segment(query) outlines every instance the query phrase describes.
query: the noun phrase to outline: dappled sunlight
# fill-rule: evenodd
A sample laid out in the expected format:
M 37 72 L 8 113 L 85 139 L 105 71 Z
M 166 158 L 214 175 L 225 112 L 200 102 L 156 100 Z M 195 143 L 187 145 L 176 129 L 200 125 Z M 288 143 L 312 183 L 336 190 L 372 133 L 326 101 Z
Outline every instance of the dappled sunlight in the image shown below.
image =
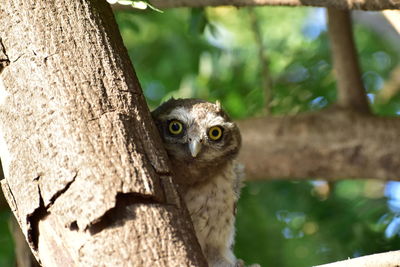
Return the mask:
M 115 13 L 122 37 L 151 110 L 170 98 L 200 98 L 214 102 L 218 100 L 234 120 L 265 116 L 286 116 L 328 108 L 336 102 L 337 93 L 327 29 L 327 17 L 324 8 L 261 7 L 252 9 L 231 7 L 167 9 L 162 13 L 151 11 L 120 11 Z M 286 267 L 290 266 L 303 267 L 385 251 L 400 249 L 400 182 L 391 181 L 359 180 L 326 181 L 318 177 L 312 177 L 319 180 L 247 182 L 238 203 L 235 254 L 247 262 L 257 262 L 264 266 Z M 365 24 L 357 23 L 354 28 L 360 64 L 362 81 L 373 113 L 382 116 L 400 116 L 400 91 L 395 78 L 391 89 L 387 89 L 388 81 L 399 66 L 400 58 L 397 47 Z M 10 213 L 0 211 L 0 266 L 11 266 L 13 262 L 7 221 Z M 354 166 L 356 167 L 360 148 L 356 147 L 350 154 L 354 154 Z M 264 159 L 253 153 L 251 159 Z M 272 153 L 279 153 L 287 143 Z M 5 96 L 0 93 L 0 102 L 4 102 Z M 277 137 L 284 125 L 276 131 Z M 301 124 L 296 128 L 305 131 Z M 297 162 L 304 163 L 301 156 Z M 320 142 L 325 146 L 329 142 Z M 303 146 L 298 151 L 304 151 Z

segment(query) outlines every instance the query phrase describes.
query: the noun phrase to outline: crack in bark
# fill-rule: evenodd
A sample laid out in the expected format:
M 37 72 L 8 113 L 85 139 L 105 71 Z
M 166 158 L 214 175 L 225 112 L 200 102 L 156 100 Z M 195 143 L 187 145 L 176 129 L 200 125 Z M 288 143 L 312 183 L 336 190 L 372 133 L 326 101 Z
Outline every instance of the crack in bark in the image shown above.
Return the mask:
M 87 122 L 91 122 L 97 120 L 98 120 L 105 115 L 111 113 L 115 113 L 119 114 L 118 113 L 117 109 L 108 109 L 110 110 L 106 110 L 102 112 L 101 113 L 99 117 L 95 117 L 87 119 Z
M 46 206 L 46 210 L 47 209 L 53 205 L 58 198 L 59 197 L 66 192 L 75 181 L 78 175 L 78 173 L 76 173 L 72 180 L 67 183 L 64 188 L 56 192 L 51 198 L 48 205 Z
M 26 218 L 28 227 L 27 230 L 27 238 L 30 245 L 36 252 L 38 248 L 39 231 L 38 227 L 39 221 L 46 217 L 49 213 L 44 203 L 43 199 L 39 185 L 37 185 L 39 197 L 39 207 L 38 207 L 30 214 L 28 214 Z
M 163 204 L 158 201 L 154 198 L 137 193 L 117 193 L 115 206 L 104 213 L 104 215 L 99 218 L 85 229 L 89 231 L 92 236 L 99 233 L 105 229 L 116 226 L 121 225 L 128 219 L 128 215 L 126 211 L 128 207 L 137 204 Z M 132 215 L 129 213 L 129 219 L 132 219 Z M 72 226 L 71 223 L 70 230 Z
M 8 56 L 6 52 L 6 50 L 2 42 L 2 40 L 0 37 L 0 74 L 10 63 L 10 61 Z
M 51 213 L 48 210 L 55 202 L 58 198 L 68 190 L 72 184 L 76 180 L 78 173 L 76 173 L 72 180 L 67 183 L 64 188 L 56 192 L 51 198 L 47 205 L 44 204 L 44 201 L 39 184 L 37 184 L 38 193 L 39 197 L 39 206 L 32 213 L 28 214 L 26 218 L 28 227 L 27 234 L 27 238 L 29 243 L 34 250 L 37 251 L 39 238 L 39 231 L 38 227 L 39 221 L 44 219 L 48 215 Z M 39 182 L 40 176 L 34 178 L 34 181 Z
M 16 59 L 12 60 L 11 63 L 15 63 L 16 62 L 25 55 L 25 53 L 21 53 L 23 54 L 18 55 Z

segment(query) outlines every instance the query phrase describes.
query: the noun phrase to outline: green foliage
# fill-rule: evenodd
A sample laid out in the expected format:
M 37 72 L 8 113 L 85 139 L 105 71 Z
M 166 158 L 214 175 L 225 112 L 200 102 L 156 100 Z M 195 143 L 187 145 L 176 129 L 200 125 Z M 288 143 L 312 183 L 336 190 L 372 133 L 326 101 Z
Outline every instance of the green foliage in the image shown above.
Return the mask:
M 398 213 L 392 207 L 389 211 L 387 199 L 383 196 L 384 185 L 377 186 L 370 181 L 341 181 L 337 183 L 274 181 L 248 183 L 244 189 L 238 208 L 236 254 L 250 263 L 257 262 L 265 266 L 309 266 L 383 251 L 400 249 Z M 162 14 L 151 10 L 118 12 L 116 16 L 122 35 L 149 104 L 152 109 L 170 97 L 198 97 L 212 101 L 219 100 L 235 119 L 261 115 L 265 106 L 263 82 L 258 51 L 259 45 L 255 40 L 249 18 L 248 9 L 226 8 L 207 9 L 181 9 L 167 10 Z M 322 9 L 278 7 L 266 7 L 253 9 L 260 23 L 272 86 L 272 114 L 291 114 L 305 111 L 322 109 L 336 100 L 335 82 L 330 55 L 330 47 L 324 23 Z M 381 115 L 394 115 L 400 111 L 400 94 L 384 102 L 375 97 L 381 91 L 383 83 L 399 60 L 398 52 L 381 36 L 360 25 L 355 25 L 356 40 L 363 72 L 363 78 L 374 112 Z M 0 214 L 0 266 L 13 266 L 10 236 L 7 229 L 8 212 Z
M 384 220 L 383 216 L 388 212 L 385 199 L 381 198 L 371 198 L 370 185 L 371 181 L 344 181 L 334 184 L 330 193 L 324 199 L 317 193 L 315 185 L 310 182 L 296 182 L 277 181 L 273 182 L 256 182 L 250 183 L 244 188 L 238 208 L 236 254 L 248 262 L 257 262 L 264 266 L 311 266 L 392 249 L 400 248 L 400 238 L 395 238 L 388 240 L 384 238 L 383 231 L 391 220 Z
M 6 211 L 0 211 L 0 266 L 8 267 L 15 266 L 14 262 L 14 258 L 13 245 L 11 234 L 10 235 L 8 224 L 9 226 L 9 220 L 11 215 L 10 212 Z
M 264 91 L 258 51 L 259 47 L 255 40 L 247 9 L 217 8 L 215 9 L 169 10 L 162 14 L 138 14 L 118 13 L 117 18 L 129 51 L 150 106 L 154 107 L 169 97 L 199 97 L 214 101 L 218 99 L 235 119 L 260 115 L 264 106 Z M 238 208 L 236 254 L 250 263 L 258 262 L 265 266 L 309 266 L 384 251 L 399 249 L 398 224 L 393 226 L 392 237 L 384 233 L 394 221 L 398 214 L 389 210 L 383 191 L 383 184 L 379 193 L 371 194 L 371 181 L 341 181 L 329 186 L 330 190 L 322 197 L 318 193 L 318 183 L 279 181 L 248 183 L 242 195 Z M 255 9 L 261 28 L 272 86 L 272 114 L 288 114 L 324 108 L 336 100 L 336 83 L 333 75 L 329 42 L 321 9 L 268 7 Z M 374 112 L 381 115 L 395 115 L 400 109 L 398 96 L 385 103 L 380 103 L 375 96 L 382 88 L 382 84 L 398 61 L 398 56 L 394 48 L 377 34 L 357 24 L 355 30 L 364 81 Z

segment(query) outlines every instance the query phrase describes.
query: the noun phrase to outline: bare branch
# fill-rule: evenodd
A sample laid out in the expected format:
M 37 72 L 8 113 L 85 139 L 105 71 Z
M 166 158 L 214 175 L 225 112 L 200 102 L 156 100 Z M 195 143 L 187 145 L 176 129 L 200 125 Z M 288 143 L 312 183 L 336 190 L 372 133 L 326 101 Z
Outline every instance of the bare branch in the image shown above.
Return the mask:
M 336 9 L 328 9 L 328 16 L 329 34 L 331 43 L 334 68 L 337 80 L 338 98 L 338 105 L 341 107 L 354 109 L 360 112 L 368 113 L 369 111 L 367 98 L 361 78 L 361 74 L 358 62 L 357 53 L 353 38 L 350 12 Z
M 346 260 L 327 264 L 316 266 L 313 267 L 373 267 L 396 267 L 400 261 L 400 251 L 394 251 L 390 252 L 375 254 Z
M 279 178 L 286 179 L 301 179 L 320 178 L 330 180 L 357 178 L 374 178 L 386 180 L 390 179 L 398 180 L 400 171 L 400 145 L 398 141 L 398 132 L 400 132 L 400 119 L 377 117 L 362 114 L 349 110 L 326 110 L 315 113 L 302 114 L 288 117 L 267 117 L 250 119 L 238 122 L 242 135 L 243 143 L 241 152 L 238 160 L 245 165 L 247 174 L 248 180 L 275 179 Z
M 245 6 L 264 6 L 268 5 L 271 6 L 306 6 L 325 7 L 343 9 L 373 10 L 394 9 L 400 9 L 400 2 L 397 0 L 383 0 L 379 1 L 375 0 L 302 0 L 150 0 L 149 2 L 156 7 L 162 9 L 182 7 L 191 7 L 224 6 L 236 6 L 240 7 Z M 115 9 L 128 9 L 130 6 L 119 5 L 115 5 Z

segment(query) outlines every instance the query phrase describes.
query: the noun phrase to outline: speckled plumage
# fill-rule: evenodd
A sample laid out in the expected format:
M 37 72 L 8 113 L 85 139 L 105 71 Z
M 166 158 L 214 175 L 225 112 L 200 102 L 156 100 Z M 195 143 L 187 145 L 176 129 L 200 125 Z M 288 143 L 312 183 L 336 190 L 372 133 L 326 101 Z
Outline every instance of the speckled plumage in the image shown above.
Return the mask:
M 159 130 L 168 154 L 171 160 L 174 176 L 190 213 L 199 242 L 210 267 L 230 267 L 242 265 L 237 261 L 232 251 L 234 236 L 235 207 L 238 199 L 241 182 L 237 164 L 234 160 L 238 153 L 241 143 L 241 139 L 238 127 L 230 119 L 218 103 L 214 104 L 198 99 L 171 99 L 153 111 L 152 115 Z M 175 120 L 181 122 L 185 128 L 180 135 L 171 134 L 168 125 Z M 209 129 L 214 126 L 222 127 L 222 137 L 215 142 L 208 136 Z M 194 156 L 189 144 L 197 141 L 200 145 L 199 153 Z

